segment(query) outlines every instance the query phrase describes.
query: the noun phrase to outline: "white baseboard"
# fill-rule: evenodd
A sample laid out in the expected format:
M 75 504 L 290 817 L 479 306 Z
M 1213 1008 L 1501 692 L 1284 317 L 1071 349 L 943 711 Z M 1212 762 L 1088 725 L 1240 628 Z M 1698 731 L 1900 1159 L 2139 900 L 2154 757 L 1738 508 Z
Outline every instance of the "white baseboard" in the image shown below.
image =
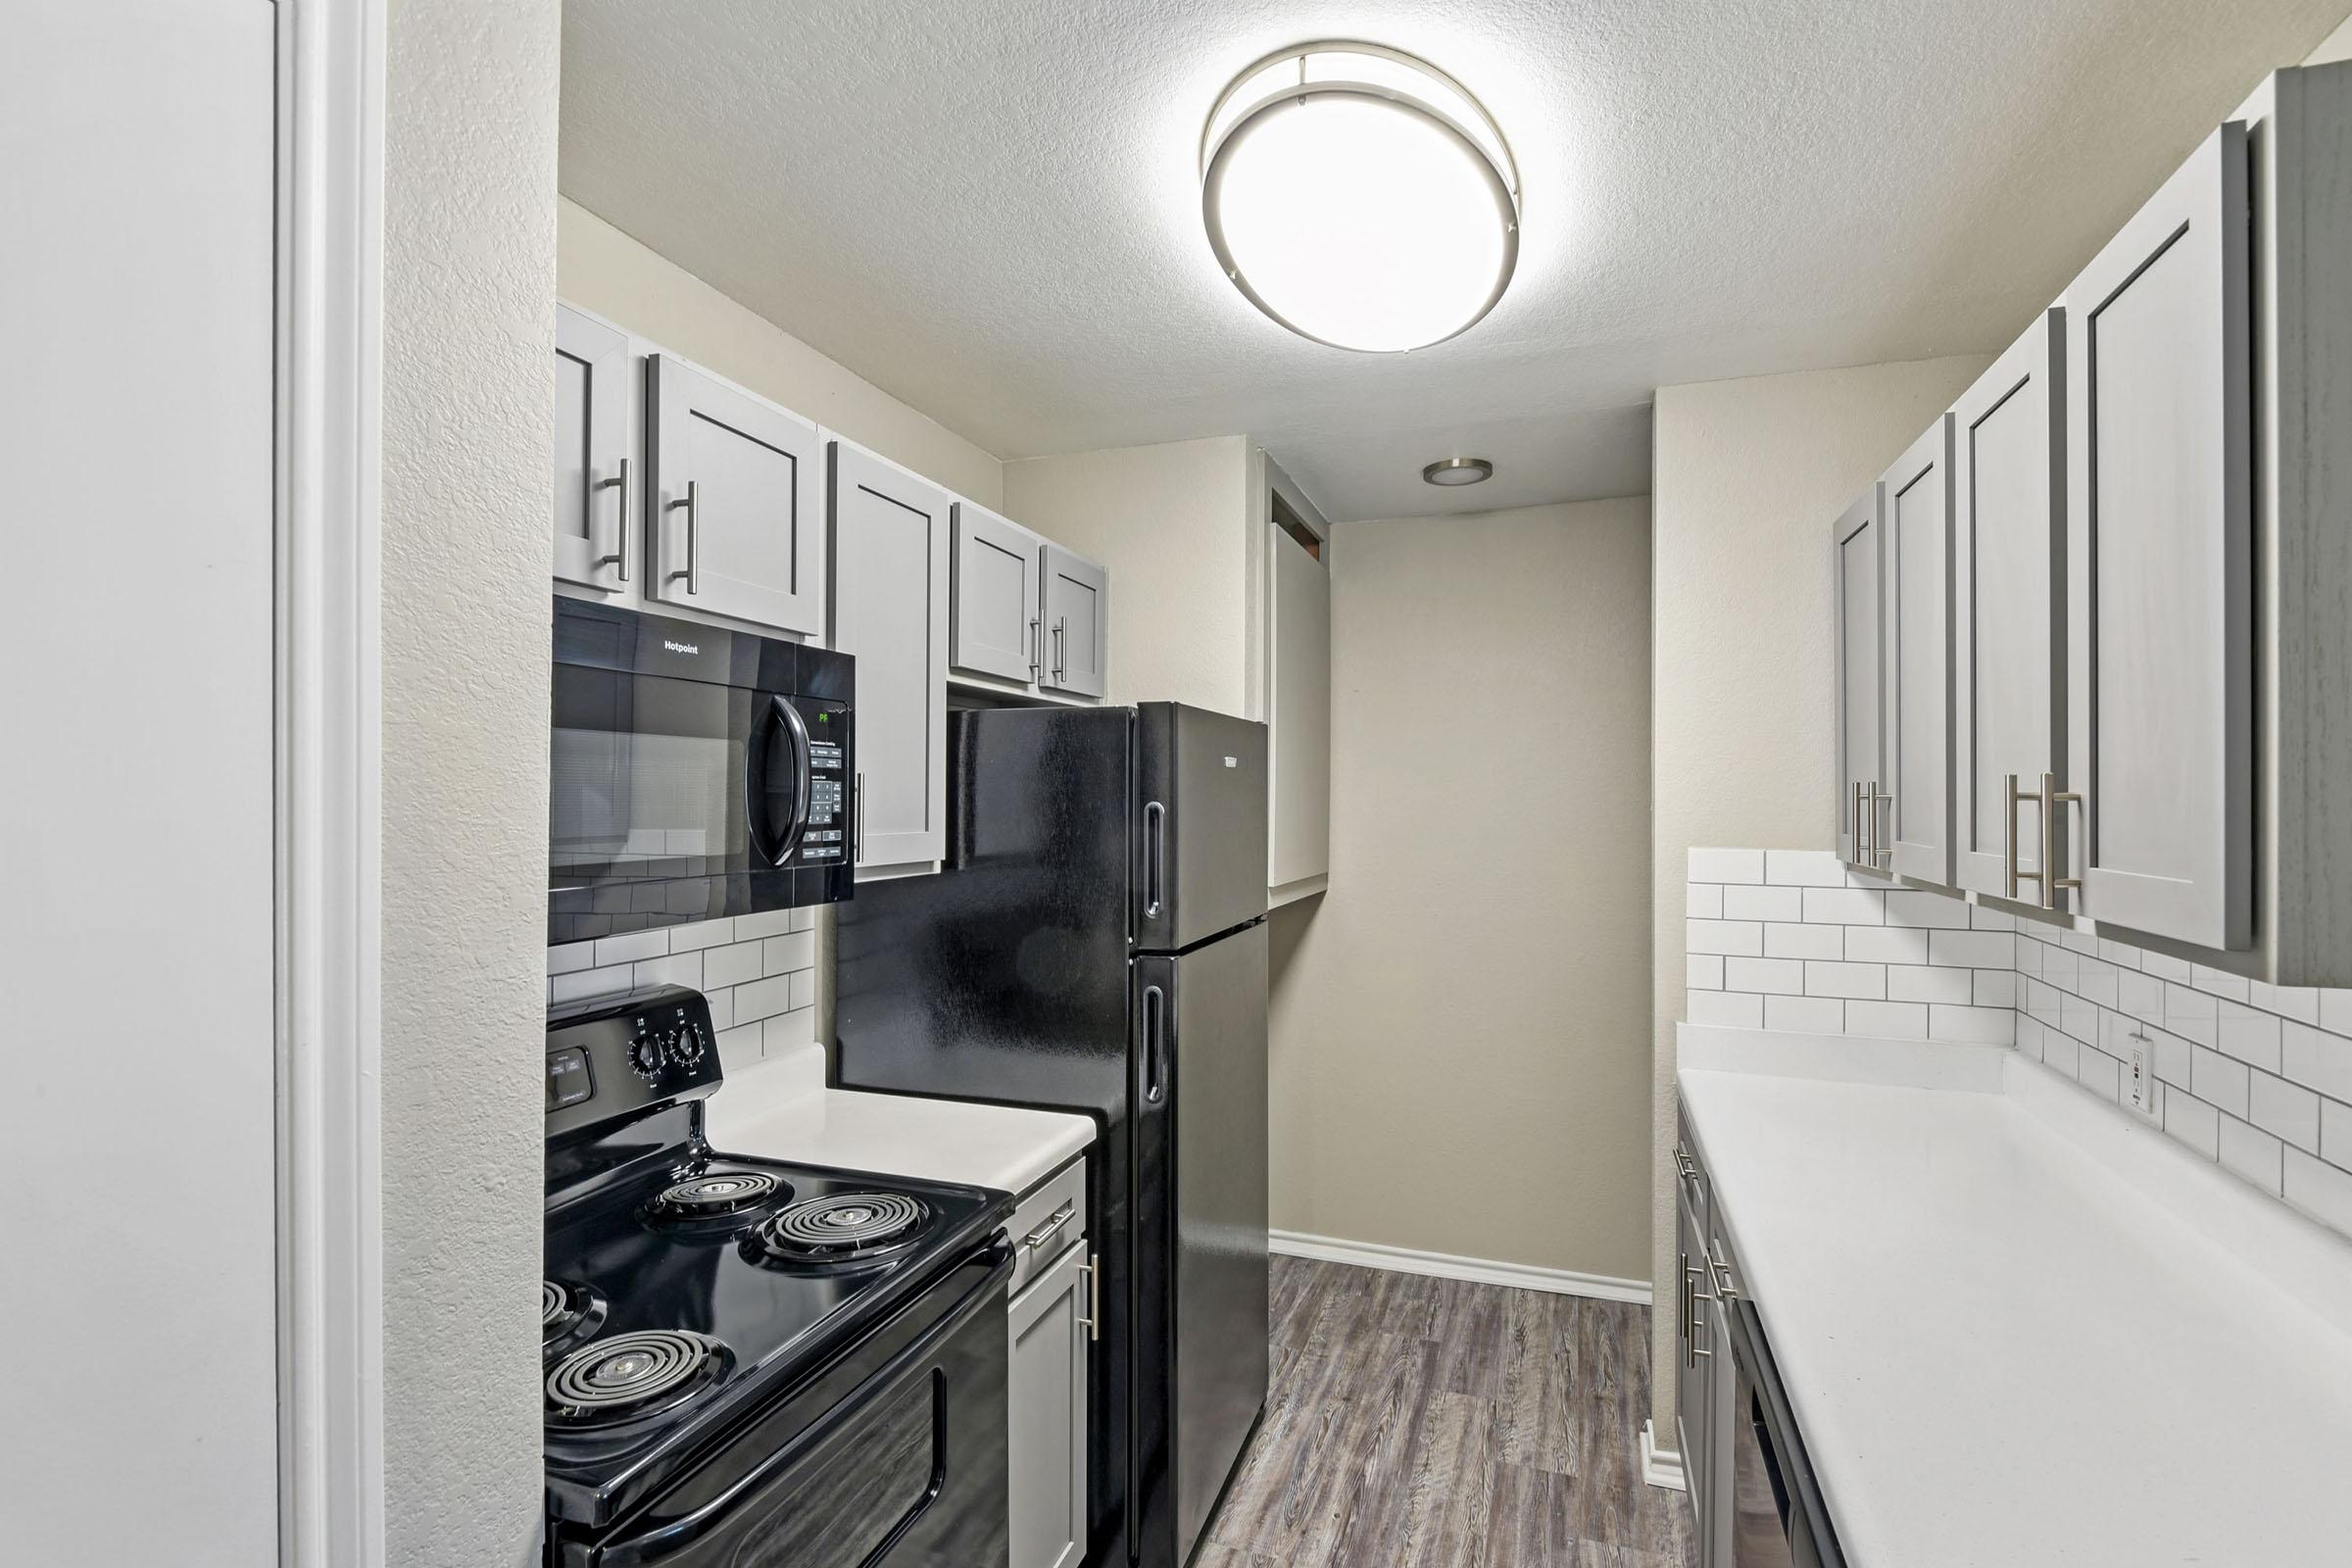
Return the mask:
M 1682 1457 L 1678 1452 L 1657 1449 L 1654 1443 L 1653 1422 L 1645 1421 L 1641 1429 L 1640 1449 L 1642 1476 L 1646 1485 L 1667 1490 L 1686 1491 L 1687 1485 Z
M 1385 1270 L 1647 1305 L 1653 1297 L 1649 1282 L 1351 1241 L 1275 1229 L 1269 1236 L 1270 1250 L 1282 1254 Z

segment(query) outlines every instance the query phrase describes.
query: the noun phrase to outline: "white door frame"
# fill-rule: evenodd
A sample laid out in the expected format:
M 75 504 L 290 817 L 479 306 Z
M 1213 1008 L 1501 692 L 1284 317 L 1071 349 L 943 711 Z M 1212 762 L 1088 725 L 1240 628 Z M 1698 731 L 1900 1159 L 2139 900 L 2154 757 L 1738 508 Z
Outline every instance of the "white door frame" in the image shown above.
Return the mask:
M 379 603 L 380 313 L 385 0 L 278 0 L 278 245 L 276 654 L 277 1040 L 280 1563 L 287 1568 L 381 1568 L 384 1558 L 379 1060 Z

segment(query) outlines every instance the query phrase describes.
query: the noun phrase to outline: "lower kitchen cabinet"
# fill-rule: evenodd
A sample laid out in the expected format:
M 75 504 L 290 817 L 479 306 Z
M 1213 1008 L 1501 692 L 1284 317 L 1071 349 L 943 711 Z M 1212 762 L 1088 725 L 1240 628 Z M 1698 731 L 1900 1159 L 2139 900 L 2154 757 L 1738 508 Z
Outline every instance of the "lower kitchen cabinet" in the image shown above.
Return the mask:
M 1075 1568 L 1085 1553 L 1088 1530 L 1088 1367 L 1091 1323 L 1088 1309 L 1091 1269 L 1085 1240 L 1074 1241 L 1011 1300 L 1008 1319 L 1009 1372 L 1010 1568 Z
M 1719 1316 L 1722 1304 L 1710 1287 L 1712 1247 L 1704 1178 L 1690 1153 L 1687 1132 L 1677 1146 L 1678 1284 L 1677 1320 L 1677 1426 L 1687 1489 L 1692 1502 L 1698 1568 L 1717 1568 L 1734 1560 L 1724 1528 L 1732 1507 L 1730 1467 L 1732 1399 L 1730 1359 Z

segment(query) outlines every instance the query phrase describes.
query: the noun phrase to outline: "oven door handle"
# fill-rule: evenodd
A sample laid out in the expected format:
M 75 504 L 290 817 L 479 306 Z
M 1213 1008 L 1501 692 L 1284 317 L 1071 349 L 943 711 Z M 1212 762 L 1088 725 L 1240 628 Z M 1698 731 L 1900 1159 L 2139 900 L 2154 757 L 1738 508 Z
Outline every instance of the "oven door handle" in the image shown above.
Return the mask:
M 808 828 L 813 768 L 812 748 L 807 726 L 789 697 L 771 694 L 768 705 L 754 724 L 745 755 L 745 808 L 752 851 L 769 866 L 781 866 L 800 846 Z M 794 774 L 793 805 L 783 833 L 771 836 L 765 805 L 770 783 L 765 728 L 769 722 L 779 723 L 792 742 Z
M 726 1525 L 737 1510 L 750 1505 L 810 1454 L 824 1447 L 871 1404 L 875 1391 L 889 1389 L 932 1356 L 993 1303 L 1002 1312 L 1016 1254 L 1001 1232 L 982 1255 L 990 1266 L 986 1275 L 966 1290 L 932 1328 L 894 1354 L 884 1365 L 727 1491 L 692 1512 L 668 1518 L 657 1528 L 638 1535 L 617 1538 L 603 1546 L 598 1561 L 612 1565 L 653 1564 L 667 1561 Z M 931 1482 L 920 1500 L 900 1520 L 869 1560 L 880 1561 L 937 1496 L 945 1484 L 944 1458 L 935 1458 Z

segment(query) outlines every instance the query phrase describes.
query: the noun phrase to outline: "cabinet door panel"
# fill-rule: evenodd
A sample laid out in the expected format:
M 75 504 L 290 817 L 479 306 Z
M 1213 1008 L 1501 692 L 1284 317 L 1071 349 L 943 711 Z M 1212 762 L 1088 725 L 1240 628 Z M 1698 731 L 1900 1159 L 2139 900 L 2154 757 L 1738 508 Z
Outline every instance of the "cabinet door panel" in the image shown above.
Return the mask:
M 1856 797 L 1881 788 L 1881 640 L 1879 535 L 1879 489 L 1875 486 L 1839 518 L 1833 535 L 1837 627 L 1836 738 L 1838 790 L 1837 813 L 1840 857 L 1850 864 L 1874 864 L 1868 846 L 1868 805 Z
M 1088 1398 L 1086 1246 L 1081 1242 L 1068 1248 L 1010 1306 L 1008 1383 L 1011 1568 L 1077 1568 L 1087 1539 Z
M 948 494 L 926 481 L 846 442 L 830 443 L 833 552 L 835 564 L 833 646 L 856 658 L 858 764 L 857 864 L 862 868 L 937 862 L 944 858 L 945 774 Z
M 815 425 L 662 354 L 650 359 L 648 387 L 655 409 L 650 494 L 655 562 L 645 586 L 654 599 L 813 636 L 823 630 L 822 480 L 819 435 Z
M 2251 514 L 2247 157 L 2242 123 L 2218 130 L 2068 289 L 2068 347 L 2070 782 L 2082 796 L 2078 862 L 2082 914 L 2212 948 L 2244 949 L 2251 939 Z
M 2043 828 L 2037 808 L 2021 808 L 2015 819 L 2015 886 L 2010 879 L 2008 777 L 2016 774 L 2021 791 L 2034 795 L 2045 771 L 2066 788 L 2064 655 L 2064 311 L 2052 308 L 1965 393 L 1954 408 L 1954 815 L 1957 883 L 1980 893 L 2044 903 L 2037 877 L 2043 862 Z
M 951 661 L 955 668 L 1027 684 L 1038 678 L 1042 657 L 1039 592 L 1042 540 L 1009 520 L 966 501 L 954 506 L 953 615 Z
M 628 342 L 624 334 L 566 307 L 559 305 L 555 364 L 556 416 L 554 574 L 559 580 L 610 591 L 625 585 L 636 574 L 635 541 L 625 539 L 637 502 L 627 491 L 637 475 L 629 472 L 632 435 Z
M 1040 685 L 1074 695 L 1100 698 L 1104 694 L 1107 624 L 1107 578 L 1102 567 L 1050 543 L 1041 549 L 1047 658 Z
M 1882 741 L 1891 796 L 1872 825 L 1886 833 L 1891 856 L 1881 859 L 1901 875 L 1941 883 L 1951 881 L 1951 541 L 1950 524 L 1952 421 L 1947 414 L 1909 449 L 1884 478 L 1885 670 Z

